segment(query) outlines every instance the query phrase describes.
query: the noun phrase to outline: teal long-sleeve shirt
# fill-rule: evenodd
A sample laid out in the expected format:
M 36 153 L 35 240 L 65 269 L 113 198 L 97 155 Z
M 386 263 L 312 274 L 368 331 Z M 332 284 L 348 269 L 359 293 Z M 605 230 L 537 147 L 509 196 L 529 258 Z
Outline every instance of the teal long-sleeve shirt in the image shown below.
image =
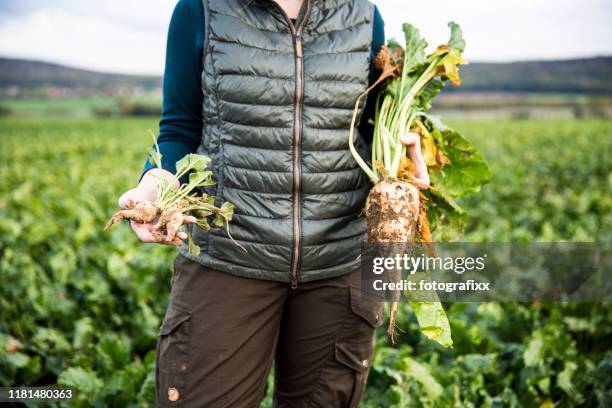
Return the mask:
M 189 153 L 195 153 L 200 143 L 202 124 L 202 103 L 203 97 L 201 83 L 202 62 L 205 30 L 204 8 L 201 0 L 179 0 L 172 15 L 168 33 L 166 56 L 163 84 L 163 99 L 162 112 L 159 128 L 158 144 L 162 157 L 162 167 L 172 173 L 176 171 L 176 162 Z M 375 6 L 374 13 L 371 61 L 385 41 L 383 19 Z M 367 120 L 373 116 L 376 93 L 371 93 L 368 97 L 363 118 L 359 126 L 365 136 L 372 135 L 372 129 Z M 376 71 L 372 64 L 370 68 L 370 83 L 376 79 Z M 142 175 L 154 166 L 147 160 Z

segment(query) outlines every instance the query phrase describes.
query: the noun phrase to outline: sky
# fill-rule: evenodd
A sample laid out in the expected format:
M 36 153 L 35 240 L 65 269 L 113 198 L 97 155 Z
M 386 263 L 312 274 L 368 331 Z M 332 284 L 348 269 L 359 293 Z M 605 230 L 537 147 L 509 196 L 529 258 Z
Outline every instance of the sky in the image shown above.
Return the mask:
M 469 61 L 510 61 L 540 59 L 558 59 L 612 54 L 612 0 L 440 0 L 436 1 L 390 0 L 374 0 L 384 18 L 387 37 L 401 38 L 401 24 L 406 21 L 418 26 L 432 47 L 445 41 L 448 35 L 447 22 L 453 20 L 461 25 L 467 42 L 466 57 Z M 6 56 L 41 60 L 100 71 L 158 75 L 163 73 L 167 29 L 176 0 L 0 0 L 0 56 Z

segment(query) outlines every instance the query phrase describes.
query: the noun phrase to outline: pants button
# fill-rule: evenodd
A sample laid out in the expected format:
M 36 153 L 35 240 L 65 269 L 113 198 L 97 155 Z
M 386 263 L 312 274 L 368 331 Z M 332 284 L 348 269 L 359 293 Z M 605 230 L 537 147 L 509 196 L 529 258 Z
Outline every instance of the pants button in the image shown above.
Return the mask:
M 168 399 L 173 402 L 178 400 L 180 396 L 179 392 L 176 388 L 172 387 L 170 388 L 168 388 Z

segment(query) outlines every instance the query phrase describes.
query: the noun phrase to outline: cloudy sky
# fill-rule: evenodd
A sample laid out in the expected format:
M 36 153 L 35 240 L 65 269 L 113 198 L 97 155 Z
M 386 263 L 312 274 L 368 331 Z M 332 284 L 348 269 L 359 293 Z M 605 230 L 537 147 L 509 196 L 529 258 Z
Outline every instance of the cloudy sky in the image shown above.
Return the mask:
M 472 61 L 509 61 L 533 59 L 549 59 L 612 54 L 612 0 L 441 0 L 428 2 L 408 0 L 375 0 L 385 20 L 387 36 L 401 36 L 401 22 L 408 21 L 418 26 L 432 45 L 443 42 L 447 35 L 446 22 L 453 20 L 461 24 L 468 43 L 466 57 Z M 167 28 L 176 0 L 0 0 L 0 55 L 43 60 L 102 71 L 156 74 L 162 74 Z

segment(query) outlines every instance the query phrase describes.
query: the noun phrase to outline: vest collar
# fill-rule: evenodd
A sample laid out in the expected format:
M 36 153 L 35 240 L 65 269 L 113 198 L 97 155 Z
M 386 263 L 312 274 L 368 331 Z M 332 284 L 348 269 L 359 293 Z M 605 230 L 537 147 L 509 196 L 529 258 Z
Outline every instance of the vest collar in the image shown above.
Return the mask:
M 240 0 L 248 6 L 254 3 L 258 3 L 265 6 L 271 6 L 276 4 L 273 0 Z M 324 2 L 324 0 L 310 0 L 313 5 L 320 4 Z

